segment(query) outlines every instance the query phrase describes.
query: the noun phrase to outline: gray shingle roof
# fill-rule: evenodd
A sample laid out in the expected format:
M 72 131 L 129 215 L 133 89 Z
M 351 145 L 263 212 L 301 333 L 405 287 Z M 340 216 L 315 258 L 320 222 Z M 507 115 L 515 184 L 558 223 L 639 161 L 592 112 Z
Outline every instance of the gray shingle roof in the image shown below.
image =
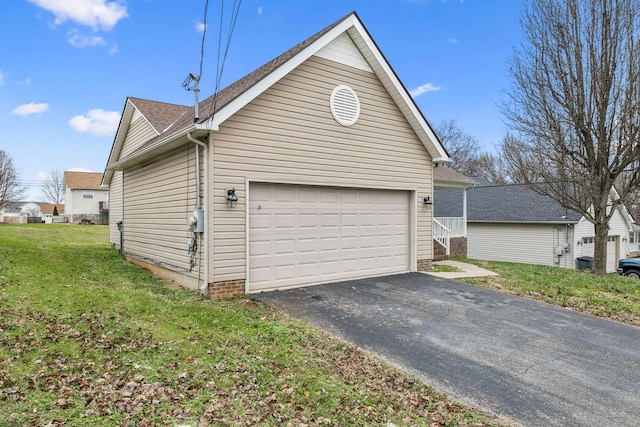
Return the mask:
M 476 180 L 456 171 L 448 166 L 443 165 L 439 165 L 434 168 L 433 172 L 434 176 L 434 181 L 437 185 L 438 182 L 457 182 L 466 184 L 473 185 L 477 182 Z
M 193 108 L 181 105 L 167 103 L 142 99 L 139 98 L 129 97 L 129 101 L 140 111 L 159 134 L 161 134 L 173 127 L 180 118 L 188 112 L 192 111 Z
M 340 19 L 262 66 L 199 103 L 199 118 L 198 123 L 204 123 L 210 117 L 222 109 L 234 100 L 257 84 L 270 74 L 350 16 L 356 12 L 353 12 Z M 193 123 L 195 108 L 157 102 L 148 100 L 134 99 L 136 107 L 142 100 L 149 105 L 153 104 L 163 110 L 158 112 L 169 122 L 173 117 L 172 125 L 167 129 L 157 129 L 161 134 L 139 146 L 139 151 L 159 140 L 180 131 Z
M 525 185 L 514 184 L 506 185 L 488 185 L 467 189 L 467 216 L 469 222 L 540 222 L 563 223 L 574 223 L 580 220 L 581 214 L 564 208 L 556 201 L 549 197 L 535 192 Z M 434 203 L 434 217 L 457 217 L 462 216 L 462 190 L 439 190 L 435 192 Z

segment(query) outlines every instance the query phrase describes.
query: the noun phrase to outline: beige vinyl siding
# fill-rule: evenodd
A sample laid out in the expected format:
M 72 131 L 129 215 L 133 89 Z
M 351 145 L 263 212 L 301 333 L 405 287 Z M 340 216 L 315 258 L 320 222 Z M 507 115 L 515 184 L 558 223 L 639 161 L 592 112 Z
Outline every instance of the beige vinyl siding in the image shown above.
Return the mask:
M 119 249 L 120 243 L 120 233 L 117 226 L 117 222 L 121 221 L 123 217 L 123 193 L 122 178 L 123 174 L 122 171 L 114 171 L 109 188 L 109 242 Z
M 144 117 L 140 116 L 131 122 L 128 129 L 120 156 L 120 159 L 124 158 L 133 152 L 148 140 L 158 135 L 158 134 Z
M 194 267 L 190 273 L 190 257 L 188 253 L 188 243 L 192 233 L 187 230 L 186 220 L 191 215 L 196 203 L 195 192 L 196 187 L 195 168 L 195 147 L 191 144 L 179 148 L 157 159 L 152 163 L 142 167 L 124 172 L 124 247 L 126 255 L 162 266 L 170 270 L 184 273 L 192 277 L 198 276 L 198 267 Z M 199 266 L 205 265 L 203 260 L 198 257 Z M 200 250 L 203 242 L 199 239 Z
M 417 189 L 417 203 L 426 195 L 432 195 L 432 162 L 426 150 L 374 74 L 318 57 L 312 57 L 221 125 L 220 131 L 212 134 L 213 158 L 213 182 L 214 235 L 213 252 L 215 281 L 243 279 L 245 275 L 246 180 L 407 190 Z M 346 84 L 353 88 L 359 97 L 361 108 L 359 121 L 349 128 L 336 123 L 330 111 L 329 101 L 332 90 L 339 84 Z M 417 214 L 418 260 L 432 259 L 431 214 L 419 202 L 413 208 Z M 236 209 L 228 209 L 224 199 L 225 189 L 236 187 L 239 202 Z
M 575 258 L 572 252 L 573 232 L 571 225 L 567 230 L 566 225 L 540 224 L 506 224 L 468 223 L 467 254 L 469 258 L 474 259 L 524 263 L 540 265 L 556 265 L 568 268 L 574 268 Z M 569 243 L 569 251 L 563 253 L 559 260 L 556 254 L 556 249 L 566 243 Z M 569 236 L 565 236 L 568 230 Z

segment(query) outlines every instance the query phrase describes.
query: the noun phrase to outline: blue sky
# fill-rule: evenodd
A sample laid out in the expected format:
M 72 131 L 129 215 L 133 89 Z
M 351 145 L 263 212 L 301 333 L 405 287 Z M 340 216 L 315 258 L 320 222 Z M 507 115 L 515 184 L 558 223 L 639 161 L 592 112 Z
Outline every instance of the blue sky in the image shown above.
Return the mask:
M 126 97 L 131 96 L 185 105 L 193 105 L 193 94 L 180 87 L 186 76 L 199 68 L 205 0 L 12 0 L 12 5 L 0 17 L 0 126 L 2 132 L 0 147 L 11 155 L 23 182 L 29 186 L 25 199 L 39 200 L 39 183 L 53 169 L 103 172 Z M 508 63 L 512 50 L 520 41 L 520 0 L 243 0 L 222 78 L 222 88 L 352 11 L 356 11 L 383 53 L 432 125 L 454 118 L 460 127 L 478 139 L 485 150 L 491 151 L 507 131 L 497 107 L 509 86 Z M 201 99 L 211 95 L 215 86 L 216 60 L 222 0 L 209 0 L 201 91 Z M 223 26 L 228 26 L 233 1 L 225 0 Z

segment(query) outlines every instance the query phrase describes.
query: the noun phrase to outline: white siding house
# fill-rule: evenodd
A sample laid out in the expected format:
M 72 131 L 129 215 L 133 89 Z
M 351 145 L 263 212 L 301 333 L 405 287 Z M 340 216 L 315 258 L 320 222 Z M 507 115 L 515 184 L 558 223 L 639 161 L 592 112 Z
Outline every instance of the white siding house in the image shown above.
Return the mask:
M 320 284 L 333 281 L 430 269 L 433 254 L 431 210 L 424 205 L 424 198 L 433 194 L 433 164 L 448 161 L 447 153 L 356 15 L 350 14 L 199 104 L 196 120 L 194 108 L 128 97 L 102 182 L 110 188 L 111 216 L 122 221 L 122 232 L 111 221 L 111 244 L 119 246 L 129 260 L 213 297 Z
M 539 194 L 523 185 L 510 184 L 506 185 L 496 185 L 484 183 L 468 190 L 467 257 L 476 259 L 526 263 L 574 268 L 580 265 L 578 258 L 594 256 L 594 226 L 578 213 L 564 208 L 557 202 L 550 198 Z M 607 272 L 615 272 L 618 260 L 625 257 L 630 251 L 629 235 L 633 230 L 633 220 L 624 207 L 615 212 L 610 222 L 609 241 L 607 253 Z M 455 190 L 437 191 L 436 198 L 438 205 L 436 211 L 439 216 L 448 212 L 453 215 L 459 207 Z
M 107 188 L 101 187 L 103 173 L 86 172 L 64 171 L 65 193 L 65 215 L 68 219 L 70 223 L 76 223 L 83 220 L 90 221 L 99 224 L 108 224 L 109 220 L 109 210 L 108 205 L 109 193 Z

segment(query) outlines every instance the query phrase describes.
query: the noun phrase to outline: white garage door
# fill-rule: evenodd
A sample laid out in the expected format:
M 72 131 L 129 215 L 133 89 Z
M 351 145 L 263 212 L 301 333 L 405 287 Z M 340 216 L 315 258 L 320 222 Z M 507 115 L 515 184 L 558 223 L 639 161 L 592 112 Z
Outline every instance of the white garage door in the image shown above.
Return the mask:
M 608 236 L 607 241 L 607 272 L 612 273 L 616 271 L 619 258 L 619 249 L 618 240 L 619 236 Z M 594 245 L 595 237 L 589 237 L 587 238 L 583 238 L 582 245 L 581 256 L 594 256 Z
M 255 183 L 250 185 L 249 220 L 249 291 L 253 292 L 329 282 L 355 278 L 405 272 L 409 271 L 409 193 L 399 191 L 335 188 Z

